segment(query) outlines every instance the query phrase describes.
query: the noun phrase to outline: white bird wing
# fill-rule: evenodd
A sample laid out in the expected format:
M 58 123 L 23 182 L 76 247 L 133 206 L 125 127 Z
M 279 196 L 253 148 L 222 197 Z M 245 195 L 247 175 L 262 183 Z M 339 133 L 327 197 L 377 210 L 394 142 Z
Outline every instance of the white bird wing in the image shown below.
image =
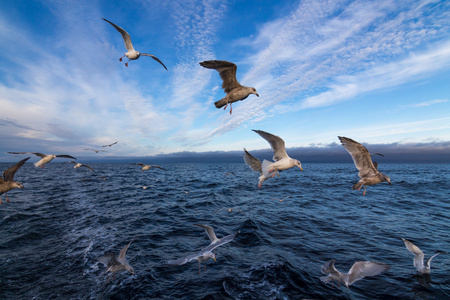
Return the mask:
M 239 233 L 238 231 L 237 233 L 225 236 L 216 242 L 211 243 L 210 245 L 206 247 L 201 250 L 201 253 L 211 252 L 212 251 L 216 248 L 220 246 L 228 243 L 234 240 L 234 239 Z
M 141 56 L 148 56 L 152 58 L 158 62 L 167 70 L 168 70 L 167 68 L 160 59 L 159 59 L 154 55 L 146 53 L 141 53 Z
M 427 268 L 431 268 L 431 260 L 436 256 L 440 254 L 446 254 L 446 252 L 439 252 L 429 258 L 426 262 L 426 265 L 429 267 Z
M 332 259 L 323 264 L 321 268 L 321 272 L 326 275 L 330 274 L 339 273 L 339 271 L 335 268 L 334 264 L 335 260 L 333 259 Z
M 364 146 L 357 142 L 349 138 L 345 137 L 339 137 L 338 137 L 342 144 L 351 156 L 357 169 L 359 170 L 359 177 L 363 178 L 364 177 L 370 177 L 378 173 L 377 169 L 373 164 L 370 153 Z
M 115 254 L 106 254 L 102 256 L 96 259 L 106 267 L 108 267 L 112 264 L 114 264 L 118 263 L 117 259 Z
M 119 261 L 125 261 L 125 256 L 128 249 L 130 245 L 133 241 L 133 240 L 129 242 L 129 244 L 122 248 L 119 253 L 118 258 Z
M 179 259 L 173 260 L 169 260 L 168 259 L 167 264 L 175 266 L 176 265 L 182 265 L 187 263 L 198 258 L 199 257 L 203 255 L 202 253 L 197 253 L 199 254 L 195 254 L 189 255 L 185 257 Z
M 424 257 L 424 253 L 420 250 L 420 248 L 416 246 L 412 243 L 409 241 L 405 239 L 401 239 L 404 241 L 406 247 L 411 253 L 415 255 L 414 260 L 414 265 L 418 270 L 422 270 L 424 266 L 423 261 Z
M 253 156 L 244 148 L 244 161 L 253 171 L 258 172 L 261 174 L 262 174 L 262 165 L 261 161 Z
M 130 35 L 122 28 L 111 22 L 103 18 L 101 18 L 110 24 L 122 35 L 125 45 L 126 50 L 129 51 L 134 51 L 133 45 L 132 44 Z
M 370 276 L 374 276 L 379 274 L 384 271 L 388 270 L 390 267 L 387 265 L 383 263 L 372 261 L 357 261 L 359 262 L 355 262 L 351 268 L 348 273 L 348 285 L 350 285 L 359 280 L 365 277 Z
M 286 152 L 285 147 L 285 142 L 278 136 L 259 130 L 252 130 L 257 133 L 268 142 L 269 142 L 274 153 L 273 159 L 274 161 L 278 161 L 284 158 L 289 158 L 289 157 Z
M 212 243 L 219 241 L 219 240 L 216 236 L 213 228 L 209 226 L 200 224 L 192 224 L 194 225 L 202 228 L 206 230 L 206 232 Z

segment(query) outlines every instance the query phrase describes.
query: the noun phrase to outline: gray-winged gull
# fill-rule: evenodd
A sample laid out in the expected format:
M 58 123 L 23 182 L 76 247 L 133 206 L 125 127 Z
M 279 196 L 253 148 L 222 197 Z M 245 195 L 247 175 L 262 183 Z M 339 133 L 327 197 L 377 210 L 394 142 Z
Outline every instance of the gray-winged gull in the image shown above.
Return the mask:
M 75 157 L 68 155 L 63 155 L 65 154 L 59 155 L 50 154 L 48 155 L 44 154 L 35 152 L 9 152 L 7 153 L 16 154 L 33 154 L 37 156 L 41 157 L 41 161 L 40 159 L 39 161 L 34 163 L 35 167 L 39 167 L 44 168 L 46 164 L 53 160 L 53 159 L 57 157 L 66 158 L 76 159 Z
M 420 249 L 420 248 L 414 245 L 414 244 L 407 240 L 402 238 L 404 242 L 406 247 L 411 253 L 415 255 L 414 260 L 414 265 L 419 273 L 426 274 L 430 274 L 431 268 L 431 262 L 434 257 L 440 254 L 446 254 L 447 252 L 440 251 L 435 254 L 428 259 L 424 265 L 424 254 Z
M 335 281 L 339 283 L 343 283 L 347 288 L 354 283 L 359 280 L 365 277 L 377 275 L 387 270 L 391 267 L 383 263 L 372 261 L 359 261 L 354 263 L 350 269 L 348 273 L 342 273 L 337 270 L 334 265 L 335 260 L 333 259 L 326 262 L 321 268 L 322 273 L 328 276 L 320 277 L 321 281 L 325 283 Z
M 157 165 L 148 165 L 141 163 L 135 163 L 135 165 L 139 165 L 142 166 L 141 172 L 142 171 L 149 170 L 151 168 L 158 168 L 164 170 L 165 170 L 165 169 Z
M 83 164 L 73 161 L 71 161 L 69 162 L 75 164 L 74 169 L 76 169 L 80 167 L 85 167 L 95 172 L 94 169 L 93 170 L 90 166 Z
M 111 144 L 105 145 L 101 146 L 103 147 L 110 147 L 118 143 L 118 141 L 115 142 Z
M 121 271 L 128 271 L 132 274 L 135 275 L 134 270 L 132 266 L 131 267 L 125 257 L 127 251 L 130 245 L 133 241 L 133 240 L 128 243 L 129 244 L 122 248 L 117 256 L 114 254 L 107 254 L 98 258 L 98 261 L 102 263 L 107 268 L 106 272 L 110 272 L 112 273 L 108 279 L 108 282 L 110 279 L 112 275 L 114 281 L 115 275 L 115 273 Z
M 365 147 L 359 143 L 351 139 L 346 137 L 342 137 L 338 136 L 338 137 L 342 144 L 351 156 L 357 169 L 360 170 L 358 174 L 361 179 L 357 183 L 353 185 L 353 190 L 357 189 L 359 191 L 364 185 L 364 189 L 363 196 L 366 192 L 366 187 L 369 185 L 374 185 L 383 182 L 387 182 L 391 184 L 390 178 L 377 170 L 377 163 L 372 162 L 371 155 Z
M 95 152 L 95 153 L 102 152 L 108 152 L 104 150 L 89 149 L 83 149 L 88 151 L 91 150 Z
M 122 35 L 125 45 L 127 51 L 124 56 L 118 59 L 122 62 L 122 58 L 126 56 L 129 60 L 129 61 L 125 63 L 125 66 L 128 67 L 128 63 L 130 60 L 134 60 L 138 59 L 141 55 L 143 56 L 147 56 L 151 57 L 158 62 L 167 70 L 167 67 L 155 56 L 151 54 L 145 53 L 139 53 L 141 52 L 135 50 L 133 47 L 130 36 L 125 30 L 111 22 L 103 18 L 101 18 L 110 24 Z
M 266 179 L 274 177 L 275 175 L 279 175 L 279 171 L 287 170 L 293 167 L 299 167 L 303 171 L 300 161 L 295 159 L 290 158 L 287 153 L 285 147 L 285 142 L 278 136 L 259 130 L 252 130 L 257 133 L 269 143 L 274 153 L 273 158 L 274 162 L 272 162 L 265 160 L 264 159 L 261 165 L 261 170 L 262 174 L 259 178 L 258 188 L 261 188 L 261 185 Z M 245 161 L 246 156 L 244 156 Z
M 224 91 L 227 95 L 222 99 L 214 103 L 217 109 L 225 106 L 224 109 L 230 104 L 230 114 L 232 114 L 232 108 L 231 104 L 234 102 L 246 99 L 250 94 L 254 94 L 259 97 L 259 96 L 255 88 L 243 86 L 237 81 L 236 74 L 237 67 L 234 63 L 226 61 L 220 60 L 212 60 L 208 61 L 205 61 L 198 63 L 202 66 L 209 69 L 214 69 L 218 71 L 222 80 L 223 80 L 222 87 Z
M 3 172 L 3 179 L 0 175 L 0 204 L 2 204 L 1 194 L 5 193 L 7 203 L 8 202 L 10 202 L 8 196 L 7 197 L 7 192 L 15 188 L 17 188 L 24 189 L 23 185 L 19 182 L 15 182 L 14 180 L 14 176 L 17 171 L 30 157 L 28 157 L 18 162 L 14 165 Z
M 230 242 L 237 236 L 239 232 L 221 238 L 217 238 L 212 227 L 206 225 L 198 224 L 192 224 L 205 229 L 207 234 L 211 241 L 210 245 L 202 249 L 199 253 L 190 255 L 179 259 L 173 260 L 168 260 L 167 263 L 172 266 L 176 266 L 185 264 L 196 259 L 199 263 L 199 273 L 200 275 L 201 262 L 205 261 L 205 270 L 206 268 L 206 261 L 212 258 L 216 261 L 216 257 L 213 251 L 218 247 L 225 244 Z

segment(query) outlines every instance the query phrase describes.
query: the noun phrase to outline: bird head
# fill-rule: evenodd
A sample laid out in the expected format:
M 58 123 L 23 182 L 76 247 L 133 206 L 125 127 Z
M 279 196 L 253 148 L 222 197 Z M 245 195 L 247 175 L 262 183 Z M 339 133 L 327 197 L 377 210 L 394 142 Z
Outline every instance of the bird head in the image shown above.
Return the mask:
M 294 162 L 296 167 L 297 165 L 299 167 L 302 172 L 303 170 L 301 164 L 302 163 L 298 160 L 295 160 Z
M 215 262 L 216 260 L 216 258 L 215 253 L 211 252 L 209 252 L 206 256 L 212 258 Z
M 259 97 L 259 95 L 254 87 L 253 89 L 252 87 L 252 92 L 250 93 L 257 95 L 255 96 Z
M 24 189 L 23 185 L 19 182 L 14 182 L 14 188 L 17 188 Z
M 384 181 L 388 182 L 391 186 L 392 184 L 390 178 L 391 177 L 389 177 L 385 175 L 384 174 L 383 180 L 384 178 Z
M 135 274 L 133 267 L 129 265 L 126 266 L 126 270 L 128 270 L 132 275 L 136 275 Z

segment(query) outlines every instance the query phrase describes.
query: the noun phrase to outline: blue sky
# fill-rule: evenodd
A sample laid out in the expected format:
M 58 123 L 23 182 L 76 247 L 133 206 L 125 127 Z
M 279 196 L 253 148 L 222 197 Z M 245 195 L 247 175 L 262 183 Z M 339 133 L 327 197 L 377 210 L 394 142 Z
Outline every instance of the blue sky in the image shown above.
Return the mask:
M 101 145 L 119 141 L 117 145 L 107 149 L 106 156 L 147 156 L 185 151 L 195 152 L 269 148 L 269 144 L 250 129 L 260 129 L 281 136 L 289 147 L 325 146 L 338 142 L 337 135 L 350 137 L 360 142 L 378 144 L 402 143 L 406 145 L 421 143 L 439 144 L 450 140 L 450 1 L 259 1 L 26 1 L 4 0 L 0 2 L 0 140 L 0 160 L 9 159 L 5 151 L 26 151 L 84 156 L 96 156 L 86 148 L 101 149 Z M 219 75 L 216 71 L 203 68 L 197 63 L 212 59 L 227 60 L 238 64 L 237 77 L 241 84 L 257 88 L 260 98 L 253 95 L 233 105 L 233 114 L 215 107 L 213 103 L 224 96 Z M 145 56 L 130 62 L 128 68 L 117 59 L 125 52 L 122 37 L 102 16 L 128 31 L 136 50 L 156 55 L 168 68 L 168 72 L 152 59 Z

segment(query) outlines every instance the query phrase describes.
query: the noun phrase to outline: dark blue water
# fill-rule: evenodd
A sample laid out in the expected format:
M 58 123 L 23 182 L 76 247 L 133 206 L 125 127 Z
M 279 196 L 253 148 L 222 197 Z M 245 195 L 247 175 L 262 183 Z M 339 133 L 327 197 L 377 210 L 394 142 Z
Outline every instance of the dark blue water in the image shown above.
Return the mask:
M 350 189 L 358 179 L 354 164 L 304 164 L 304 172 L 292 169 L 281 173 L 281 177 L 268 180 L 258 189 L 258 175 L 243 164 L 164 164 L 168 171 L 156 170 L 141 172 L 138 166 L 127 164 L 90 164 L 97 172 L 82 169 L 74 170 L 71 164 L 51 163 L 43 170 L 26 163 L 16 174 L 16 179 L 24 184 L 25 189 L 10 191 L 11 202 L 0 206 L 0 299 L 142 299 L 146 298 L 191 299 L 439 299 L 450 298 L 450 254 L 437 256 L 432 263 L 431 277 L 417 276 L 413 263 L 413 256 L 405 247 L 401 238 L 409 239 L 423 250 L 427 258 L 438 250 L 450 251 L 450 164 L 383 164 L 378 168 L 392 178 L 392 186 L 385 183 L 369 187 L 366 196 Z M 390 270 L 378 276 L 364 279 L 347 288 L 322 284 L 320 266 L 331 258 L 336 259 L 336 268 L 346 272 L 357 260 L 375 260 L 392 265 Z M 210 243 L 207 234 L 193 223 L 209 224 L 219 237 L 240 231 L 240 235 L 232 242 L 217 249 L 217 262 L 208 261 L 206 270 L 199 275 L 197 261 L 178 267 L 168 267 L 165 261 L 195 253 Z M 125 272 L 116 274 L 116 278 L 108 283 L 105 268 L 95 260 L 105 253 L 116 253 L 134 238 L 126 256 L 136 272 L 135 276 Z M 215 211 L 224 207 L 235 207 L 233 212 Z M 12 164 L 0 164 L 1 172 Z M 282 202 L 270 198 L 281 198 L 293 195 Z

